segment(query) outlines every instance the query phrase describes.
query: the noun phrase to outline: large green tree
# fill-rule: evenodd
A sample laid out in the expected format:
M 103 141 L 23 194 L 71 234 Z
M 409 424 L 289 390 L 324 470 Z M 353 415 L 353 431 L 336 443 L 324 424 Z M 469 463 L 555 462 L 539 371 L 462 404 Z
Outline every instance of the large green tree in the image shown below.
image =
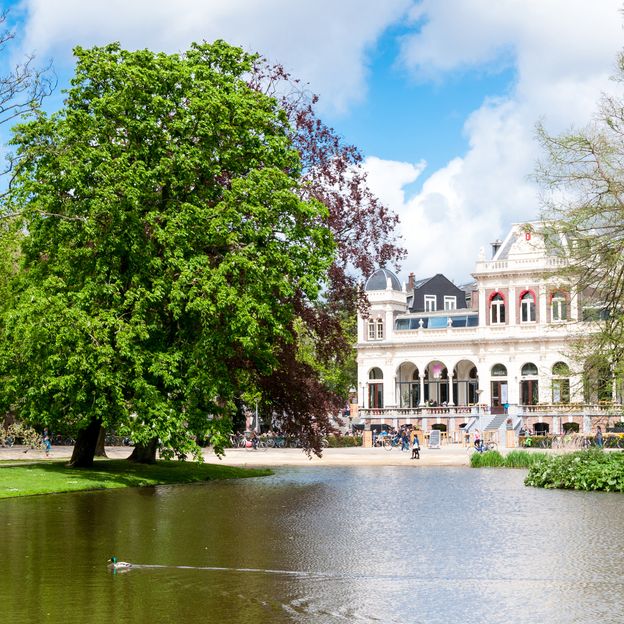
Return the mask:
M 3 394 L 30 422 L 73 427 L 80 433 L 71 463 L 89 466 L 100 426 L 130 428 L 135 440 L 146 445 L 158 438 L 163 446 L 181 453 L 196 451 L 191 435 L 210 436 L 217 448 L 222 444 L 234 400 L 246 392 L 253 392 L 283 364 L 283 351 L 296 352 L 295 317 L 318 297 L 335 254 L 326 205 L 301 192 L 302 168 L 287 116 L 278 101 L 248 83 L 257 58 L 222 42 L 192 46 L 185 54 L 166 55 L 146 51 L 128 52 L 115 45 L 76 51 L 76 71 L 63 109 L 51 115 L 42 114 L 16 128 L 17 170 L 5 211 L 21 215 L 21 259 L 12 284 L 14 296 L 3 323 Z
M 569 261 L 565 276 L 574 283 L 580 295 L 585 320 L 597 320 L 595 332 L 583 338 L 576 346 L 590 368 L 595 362 L 594 371 L 588 370 L 589 375 L 597 379 L 604 378 L 605 364 L 611 371 L 611 375 L 621 376 L 624 358 L 624 95 L 620 90 L 624 81 L 624 55 L 620 54 L 614 83 L 616 90 L 613 95 L 603 95 L 592 123 L 583 128 L 556 135 L 549 134 L 542 126 L 537 132 L 545 154 L 537 168 L 537 178 L 543 189 L 544 219 L 549 223 L 550 241 Z

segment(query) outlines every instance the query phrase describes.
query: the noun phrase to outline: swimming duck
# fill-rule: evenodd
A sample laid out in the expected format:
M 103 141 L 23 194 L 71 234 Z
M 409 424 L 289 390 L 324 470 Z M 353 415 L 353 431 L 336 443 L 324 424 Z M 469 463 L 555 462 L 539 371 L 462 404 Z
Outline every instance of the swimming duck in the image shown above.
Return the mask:
M 113 556 L 108 560 L 109 564 L 109 567 L 114 569 L 116 570 L 121 569 L 123 570 L 128 569 L 132 567 L 132 564 L 127 562 L 120 561 L 119 562 L 115 556 Z

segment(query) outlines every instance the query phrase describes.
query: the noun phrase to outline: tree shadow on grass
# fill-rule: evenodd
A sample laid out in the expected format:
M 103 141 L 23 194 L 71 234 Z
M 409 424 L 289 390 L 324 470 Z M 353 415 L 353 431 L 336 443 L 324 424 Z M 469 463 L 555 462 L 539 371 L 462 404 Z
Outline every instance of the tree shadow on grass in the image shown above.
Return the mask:
M 270 475 L 273 471 L 261 469 L 245 469 L 228 466 L 190 462 L 170 461 L 159 461 L 155 464 L 146 465 L 122 460 L 95 460 L 93 468 L 77 468 L 68 466 L 65 462 L 33 462 L 0 466 L 0 497 L 5 497 L 58 492 L 76 491 L 191 483 L 222 479 L 253 477 Z M 4 483 L 10 484 L 12 487 L 3 487 Z

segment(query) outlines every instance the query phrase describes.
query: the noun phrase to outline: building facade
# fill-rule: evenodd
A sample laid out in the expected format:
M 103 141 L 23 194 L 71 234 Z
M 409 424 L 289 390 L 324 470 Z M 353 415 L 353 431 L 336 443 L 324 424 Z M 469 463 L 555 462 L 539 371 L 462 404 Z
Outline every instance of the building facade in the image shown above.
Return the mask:
M 579 337 L 596 330 L 596 321 L 584 321 L 582 299 L 561 274 L 566 260 L 547 248 L 539 223 L 515 224 L 505 239 L 493 244 L 491 260 L 482 249 L 473 274 L 475 282 L 460 289 L 441 275 L 417 281 L 412 278 L 404 286 L 388 269 L 380 269 L 367 280 L 365 288 L 370 304 L 368 316 L 358 318 L 358 416 L 365 427 L 415 425 L 426 431 L 435 425 L 453 439 L 471 428 L 519 431 L 526 428 L 537 433 L 559 434 L 569 429 L 588 433 L 597 425 L 620 419 L 614 391 L 604 379 L 598 384 L 588 384 L 585 363 L 579 360 L 574 347 Z

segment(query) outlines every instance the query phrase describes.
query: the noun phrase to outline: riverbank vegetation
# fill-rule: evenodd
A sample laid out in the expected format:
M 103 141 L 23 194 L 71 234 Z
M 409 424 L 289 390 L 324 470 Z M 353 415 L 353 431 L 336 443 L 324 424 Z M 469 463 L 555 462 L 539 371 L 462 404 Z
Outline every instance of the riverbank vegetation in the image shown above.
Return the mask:
M 474 453 L 470 459 L 470 465 L 475 468 L 490 467 L 523 468 L 527 468 L 547 457 L 545 453 L 516 450 L 504 455 L 497 451 L 488 451 L 481 453 Z
M 12 465 L 1 465 L 0 470 L 0 499 L 5 498 L 86 490 L 95 490 L 202 482 L 214 480 L 263 476 L 273 474 L 269 469 L 250 469 L 193 462 L 159 461 L 150 465 L 130 462 L 126 460 L 96 460 L 90 469 L 79 469 L 68 467 L 66 462 L 21 463 Z
M 525 480 L 525 485 L 546 488 L 624 492 L 624 452 L 606 452 L 597 448 L 561 454 L 551 454 L 540 452 L 516 450 L 504 455 L 497 451 L 488 451 L 481 453 L 475 453 L 471 456 L 470 465 L 475 468 L 489 467 L 528 468 L 529 472 Z
M 525 480 L 525 484 L 530 486 L 548 488 L 624 492 L 624 453 L 616 452 L 606 452 L 599 450 L 593 449 L 566 454 L 546 456 L 540 461 L 532 465 Z

